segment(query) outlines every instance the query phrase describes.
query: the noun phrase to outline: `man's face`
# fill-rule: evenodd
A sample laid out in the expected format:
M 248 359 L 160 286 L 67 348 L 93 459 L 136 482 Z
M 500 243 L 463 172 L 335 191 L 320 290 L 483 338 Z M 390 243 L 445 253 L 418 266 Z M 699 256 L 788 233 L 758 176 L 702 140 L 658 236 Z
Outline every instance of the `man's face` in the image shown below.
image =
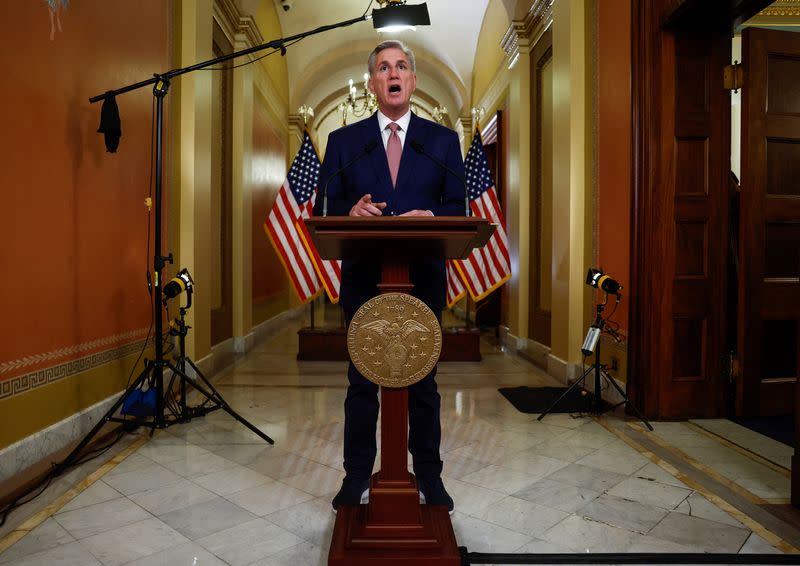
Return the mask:
M 369 90 L 376 95 L 381 112 L 391 119 L 397 119 L 406 113 L 409 107 L 410 98 L 416 87 L 416 76 L 412 71 L 408 59 L 401 49 L 394 48 L 388 48 L 379 52 L 376 57 L 375 66 L 368 83 Z

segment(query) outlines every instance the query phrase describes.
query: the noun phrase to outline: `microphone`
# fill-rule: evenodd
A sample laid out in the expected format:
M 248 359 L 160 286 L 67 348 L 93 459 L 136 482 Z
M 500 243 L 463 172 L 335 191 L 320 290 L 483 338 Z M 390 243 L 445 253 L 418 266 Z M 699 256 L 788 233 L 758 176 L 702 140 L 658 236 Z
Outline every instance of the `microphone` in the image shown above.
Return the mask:
M 323 187 L 323 211 L 322 215 L 323 217 L 327 216 L 327 189 L 329 184 L 332 180 L 357 161 L 368 155 L 377 147 L 378 143 L 377 141 L 373 139 L 366 143 L 361 153 L 347 162 L 330 176 Z
M 469 198 L 467 185 L 465 179 L 458 173 L 449 167 L 443 162 L 426 151 L 423 145 L 416 140 L 411 140 L 410 145 L 414 151 L 425 156 L 447 172 L 459 179 L 464 186 L 465 204 L 465 216 L 470 217 Z

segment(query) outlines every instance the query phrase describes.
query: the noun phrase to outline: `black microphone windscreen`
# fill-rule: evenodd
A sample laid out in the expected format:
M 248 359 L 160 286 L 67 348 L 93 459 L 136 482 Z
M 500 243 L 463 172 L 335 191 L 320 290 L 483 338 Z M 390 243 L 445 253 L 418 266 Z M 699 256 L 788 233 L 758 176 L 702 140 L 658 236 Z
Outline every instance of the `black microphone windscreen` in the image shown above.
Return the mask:
M 104 98 L 101 110 L 101 118 L 99 127 L 97 133 L 104 133 L 104 139 L 107 152 L 115 153 L 119 145 L 120 138 L 122 134 L 121 129 L 121 124 L 118 106 L 114 95 L 108 95 Z
M 412 148 L 413 149 L 418 153 L 424 153 L 424 146 L 421 144 L 416 140 L 412 140 L 410 143 Z
M 368 154 L 370 153 L 377 147 L 378 143 L 376 140 L 371 140 L 365 145 L 364 151 Z

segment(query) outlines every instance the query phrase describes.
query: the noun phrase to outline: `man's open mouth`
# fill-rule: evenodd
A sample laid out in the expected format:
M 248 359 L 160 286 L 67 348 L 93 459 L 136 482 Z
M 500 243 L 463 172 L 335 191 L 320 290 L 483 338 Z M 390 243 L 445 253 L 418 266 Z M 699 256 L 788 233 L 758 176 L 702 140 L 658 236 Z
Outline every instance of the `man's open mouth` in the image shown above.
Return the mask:
M 389 88 L 389 93 L 396 93 L 401 91 L 401 87 L 398 85 L 391 85 Z

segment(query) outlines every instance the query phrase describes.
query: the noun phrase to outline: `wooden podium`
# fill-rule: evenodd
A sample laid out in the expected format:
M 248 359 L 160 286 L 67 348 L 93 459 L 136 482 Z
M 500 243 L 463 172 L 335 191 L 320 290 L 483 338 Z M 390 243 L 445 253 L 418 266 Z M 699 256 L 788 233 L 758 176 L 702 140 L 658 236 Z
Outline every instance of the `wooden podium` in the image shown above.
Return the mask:
M 382 469 L 371 477 L 369 504 L 339 507 L 328 558 L 328 566 L 395 565 L 437 565 L 460 566 L 461 560 L 447 507 L 420 505 L 415 478 L 407 469 L 408 435 L 408 388 L 381 388 L 381 461 Z M 325 259 L 344 259 L 368 256 L 382 263 L 381 280 L 379 287 L 381 293 L 409 293 L 413 287 L 409 279 L 409 261 L 416 257 L 466 258 L 473 248 L 484 246 L 496 228 L 485 219 L 458 217 L 326 217 L 306 219 L 306 224 L 319 253 Z

